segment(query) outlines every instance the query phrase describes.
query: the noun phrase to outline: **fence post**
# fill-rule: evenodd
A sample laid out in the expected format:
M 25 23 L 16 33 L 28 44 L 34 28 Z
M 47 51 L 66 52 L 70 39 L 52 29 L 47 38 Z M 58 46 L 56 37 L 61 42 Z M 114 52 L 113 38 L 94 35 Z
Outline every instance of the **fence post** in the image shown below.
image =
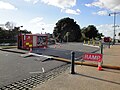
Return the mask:
M 74 63 L 75 57 L 75 52 L 72 51 L 71 54 L 71 74 L 75 74 L 74 65 L 75 67 Z
M 95 40 L 93 40 L 93 46 L 95 46 Z
M 90 41 L 88 41 L 88 45 L 90 45 Z
M 99 41 L 99 47 L 101 47 L 101 43 L 103 42 Z
M 86 43 L 85 39 L 84 41 L 84 45 Z

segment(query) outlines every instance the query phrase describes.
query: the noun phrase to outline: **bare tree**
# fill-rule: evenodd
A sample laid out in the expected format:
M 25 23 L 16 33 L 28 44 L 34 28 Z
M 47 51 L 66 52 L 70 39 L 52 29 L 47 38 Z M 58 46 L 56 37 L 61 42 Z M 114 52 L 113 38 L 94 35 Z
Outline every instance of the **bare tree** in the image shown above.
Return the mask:
M 12 22 L 9 21 L 5 23 L 5 27 L 9 29 L 10 30 L 14 29 L 15 25 L 15 24 L 16 23 Z

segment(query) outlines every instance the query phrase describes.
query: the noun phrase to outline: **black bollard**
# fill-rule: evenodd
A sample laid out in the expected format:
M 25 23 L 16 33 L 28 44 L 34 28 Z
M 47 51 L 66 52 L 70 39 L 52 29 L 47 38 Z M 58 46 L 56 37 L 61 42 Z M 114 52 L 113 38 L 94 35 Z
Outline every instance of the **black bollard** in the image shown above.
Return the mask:
M 75 74 L 74 65 L 75 67 L 74 63 L 75 57 L 75 52 L 72 51 L 71 54 L 71 74 Z
M 101 42 L 101 54 L 103 54 L 103 44 Z
M 110 42 L 109 40 L 108 47 L 109 49 L 110 47 Z
M 101 52 L 100 52 L 103 56 L 103 43 L 101 43 Z M 103 63 L 103 59 L 101 63 L 100 61 L 101 66 Z

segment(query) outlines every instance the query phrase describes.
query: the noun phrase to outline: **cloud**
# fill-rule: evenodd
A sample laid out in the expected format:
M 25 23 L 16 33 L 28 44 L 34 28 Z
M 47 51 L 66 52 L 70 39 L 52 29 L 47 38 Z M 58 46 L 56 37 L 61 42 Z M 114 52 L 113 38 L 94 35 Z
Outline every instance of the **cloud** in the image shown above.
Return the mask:
M 89 7 L 93 7 L 91 6 L 102 8 L 107 9 L 111 11 L 120 11 L 120 0 L 98 0 L 89 4 L 85 4 L 85 6 Z
M 72 7 L 76 5 L 76 0 L 42 0 L 40 1 L 46 4 L 58 7 L 62 9 L 68 8 Z
M 11 10 L 17 10 L 17 8 L 11 4 L 7 2 L 0 1 L 0 9 Z
M 113 28 L 113 24 L 105 24 L 101 25 L 98 25 L 96 26 L 99 32 L 102 33 L 103 33 L 103 35 L 107 36 L 105 37 L 109 37 L 113 38 L 114 33 L 112 32 L 114 32 Z M 116 27 L 116 33 L 115 31 L 116 35 L 116 38 L 120 38 L 118 36 L 119 30 L 120 29 Z
M 76 0 L 23 0 L 27 2 L 32 2 L 34 4 L 39 2 L 40 1 L 45 4 L 57 7 L 61 9 L 61 12 L 66 12 L 64 13 L 70 14 L 79 15 L 80 11 L 79 9 L 73 10 L 74 9 L 69 9 L 76 5 Z
M 64 13 L 70 14 L 79 15 L 80 14 L 80 10 L 79 9 L 73 10 L 74 9 L 69 9 L 76 5 L 76 0 L 42 0 L 40 1 L 46 4 L 51 5 L 56 7 L 61 8 L 61 12 L 66 12 Z
M 61 12 L 66 12 L 64 13 L 70 14 L 79 15 L 80 14 L 80 10 L 78 9 L 75 10 L 71 9 L 69 9 L 76 5 L 76 0 L 23 0 L 29 2 L 33 2 L 33 4 L 34 4 L 40 1 L 45 4 L 57 7 L 61 9 Z
M 93 12 L 93 14 L 102 16 L 107 15 L 108 15 L 108 14 L 107 10 L 102 10 L 104 11 Z
M 65 13 L 70 14 L 79 15 L 81 11 L 78 9 L 74 10 L 70 9 L 66 9 L 61 11 L 63 12 L 64 11 Z
M 102 34 L 105 35 L 107 37 L 113 37 L 113 32 L 112 25 L 110 24 L 106 24 L 104 25 L 100 25 L 96 26 L 100 33 L 104 33 Z
M 45 4 L 51 5 L 57 7 L 62 8 L 63 9 L 72 7 L 76 5 L 76 0 L 23 0 L 27 2 L 32 2 L 34 4 L 39 2 L 40 1 Z
M 86 7 L 92 7 L 94 5 L 90 4 L 85 4 Z
M 54 24 L 48 24 L 44 22 L 44 18 L 42 17 L 36 17 L 32 19 L 27 23 L 29 24 L 25 25 L 28 30 L 32 31 L 33 34 L 38 33 L 42 33 L 40 32 L 44 33 L 47 32 L 48 33 L 52 33 L 54 28 Z M 41 29 L 44 28 L 44 30 Z
M 40 0 L 23 0 L 27 2 L 32 2 L 34 4 L 38 3 Z
M 30 19 L 30 23 L 38 23 L 42 21 L 43 19 L 43 17 L 37 17 L 35 18 L 31 20 Z

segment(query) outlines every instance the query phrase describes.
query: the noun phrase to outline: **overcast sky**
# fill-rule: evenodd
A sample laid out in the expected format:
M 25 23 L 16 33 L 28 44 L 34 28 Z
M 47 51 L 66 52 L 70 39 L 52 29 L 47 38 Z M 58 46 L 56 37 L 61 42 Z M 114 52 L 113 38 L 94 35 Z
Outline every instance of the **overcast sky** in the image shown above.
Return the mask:
M 17 26 L 23 26 L 23 29 L 27 29 L 28 31 L 32 31 L 32 33 L 42 33 L 46 32 L 48 33 L 52 33 L 56 22 L 60 19 L 65 17 L 69 17 L 74 19 L 80 26 L 81 28 L 85 27 L 89 25 L 95 25 L 99 31 L 100 32 L 102 32 L 105 36 L 109 36 L 113 37 L 113 16 L 108 16 L 109 13 L 115 12 L 119 12 L 120 10 L 120 0 L 0 0 L 0 24 L 4 24 L 8 21 L 14 22 L 16 25 Z M 120 15 L 117 15 L 116 25 L 120 25 Z M 118 38 L 118 34 L 117 33 L 120 32 L 120 27 L 117 27 L 116 30 L 117 38 Z M 42 28 L 45 28 L 43 31 Z

